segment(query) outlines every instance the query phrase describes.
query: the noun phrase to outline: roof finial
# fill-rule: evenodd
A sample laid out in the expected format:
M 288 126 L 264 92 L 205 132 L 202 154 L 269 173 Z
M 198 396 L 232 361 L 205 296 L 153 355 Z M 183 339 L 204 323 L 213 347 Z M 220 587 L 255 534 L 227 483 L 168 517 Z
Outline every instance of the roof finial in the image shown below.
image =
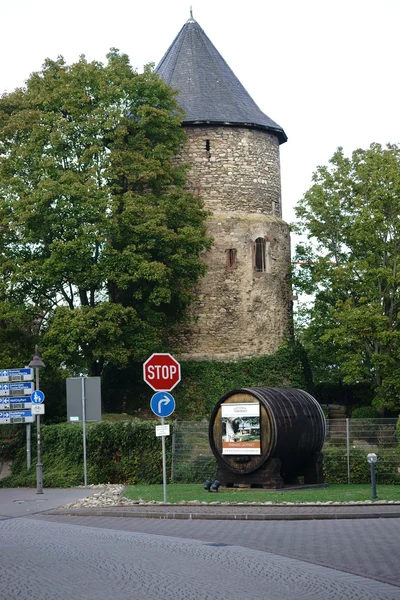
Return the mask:
M 190 16 L 188 20 L 188 23 L 194 23 L 195 21 L 193 17 L 193 14 L 192 5 L 190 5 Z

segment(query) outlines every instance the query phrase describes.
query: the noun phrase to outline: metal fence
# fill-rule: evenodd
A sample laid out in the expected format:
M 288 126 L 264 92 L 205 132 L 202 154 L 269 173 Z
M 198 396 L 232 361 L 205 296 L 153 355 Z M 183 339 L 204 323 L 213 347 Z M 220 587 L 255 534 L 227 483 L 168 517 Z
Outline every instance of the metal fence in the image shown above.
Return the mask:
M 376 466 L 378 483 L 400 483 L 400 446 L 396 436 L 396 419 L 327 419 L 327 434 L 323 450 L 325 478 L 328 483 L 366 483 L 370 481 L 370 471 L 366 458 L 368 453 L 375 452 L 379 458 Z M 174 423 L 172 437 L 171 481 L 178 483 L 199 483 L 216 476 L 216 460 L 210 449 L 208 438 L 208 425 L 207 421 L 195 422 L 178 421 Z

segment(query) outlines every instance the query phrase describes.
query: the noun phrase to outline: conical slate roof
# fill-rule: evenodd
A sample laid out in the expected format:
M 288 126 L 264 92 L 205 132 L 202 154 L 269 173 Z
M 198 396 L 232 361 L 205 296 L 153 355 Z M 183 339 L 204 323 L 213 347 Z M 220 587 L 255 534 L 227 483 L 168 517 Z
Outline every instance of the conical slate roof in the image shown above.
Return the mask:
M 287 137 L 283 129 L 260 110 L 243 86 L 196 21 L 191 17 L 182 28 L 158 65 L 155 70 L 169 86 L 179 91 L 178 101 L 186 116 L 182 123 L 189 124 L 199 124 L 204 123 L 232 125 L 243 125 L 266 129 L 276 134 L 280 143 L 287 142 Z

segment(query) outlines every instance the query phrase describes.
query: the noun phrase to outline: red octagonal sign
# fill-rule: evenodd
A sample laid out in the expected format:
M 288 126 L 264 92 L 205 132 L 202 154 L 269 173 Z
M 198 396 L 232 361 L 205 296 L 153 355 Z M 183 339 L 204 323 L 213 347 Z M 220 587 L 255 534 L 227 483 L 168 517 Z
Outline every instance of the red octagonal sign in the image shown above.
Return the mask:
M 146 361 L 143 366 L 143 374 L 144 380 L 154 391 L 170 391 L 180 382 L 181 378 L 180 364 L 173 356 L 167 353 L 153 353 Z

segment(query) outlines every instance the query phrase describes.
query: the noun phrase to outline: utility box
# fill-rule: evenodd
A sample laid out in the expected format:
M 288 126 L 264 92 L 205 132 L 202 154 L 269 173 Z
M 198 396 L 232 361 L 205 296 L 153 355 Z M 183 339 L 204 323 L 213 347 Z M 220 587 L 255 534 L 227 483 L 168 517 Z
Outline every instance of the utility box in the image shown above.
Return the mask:
M 67 414 L 67 418 L 68 422 L 83 422 L 83 410 L 85 413 L 85 422 L 92 422 L 101 421 L 101 381 L 100 377 L 76 377 L 76 378 L 66 378 Z

